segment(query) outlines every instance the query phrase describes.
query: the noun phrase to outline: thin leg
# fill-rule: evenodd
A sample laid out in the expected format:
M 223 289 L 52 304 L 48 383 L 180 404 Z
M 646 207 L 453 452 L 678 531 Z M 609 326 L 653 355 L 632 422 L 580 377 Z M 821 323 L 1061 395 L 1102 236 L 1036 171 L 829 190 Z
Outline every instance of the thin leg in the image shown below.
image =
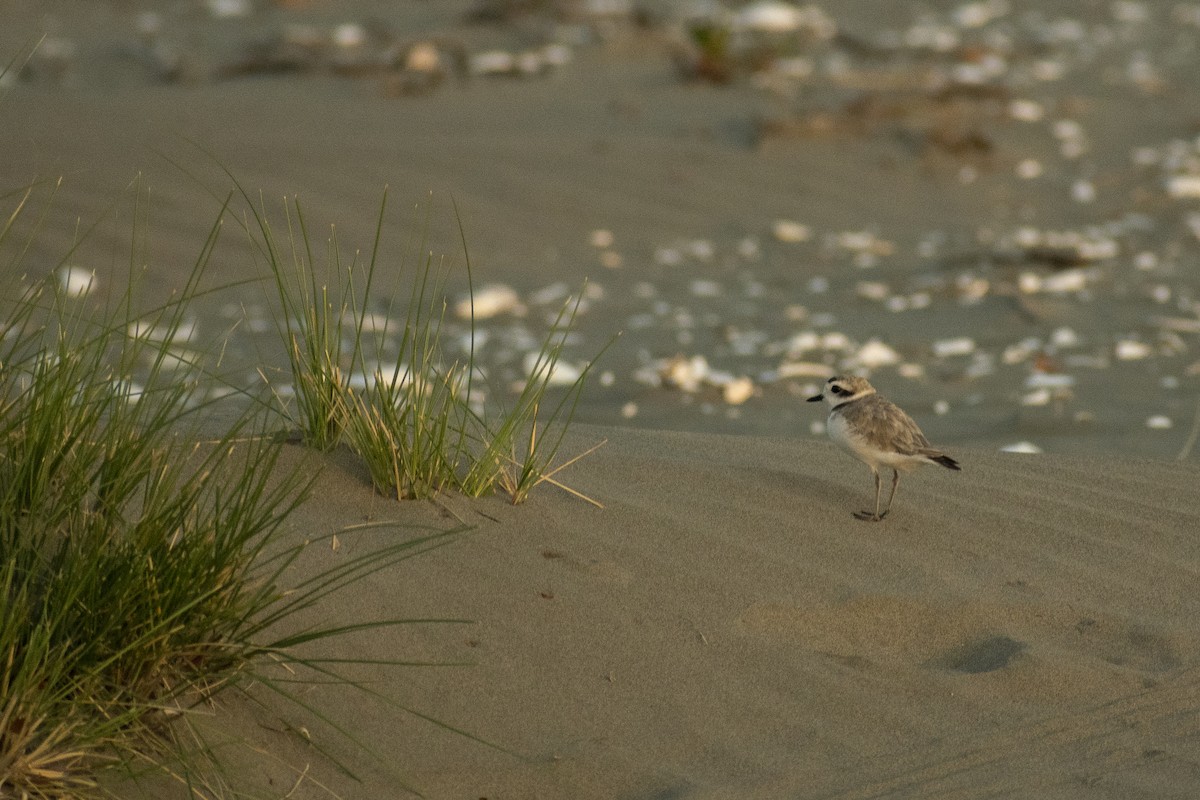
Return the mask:
M 888 502 L 883 514 L 884 516 L 890 511 L 890 507 L 894 498 L 899 480 L 899 472 L 893 468 L 893 477 L 891 489 Z
M 878 471 L 873 470 L 875 487 L 875 510 L 873 514 L 867 511 L 855 512 L 854 515 L 858 519 L 866 521 L 878 521 L 883 520 L 879 510 L 881 487 L 881 481 Z

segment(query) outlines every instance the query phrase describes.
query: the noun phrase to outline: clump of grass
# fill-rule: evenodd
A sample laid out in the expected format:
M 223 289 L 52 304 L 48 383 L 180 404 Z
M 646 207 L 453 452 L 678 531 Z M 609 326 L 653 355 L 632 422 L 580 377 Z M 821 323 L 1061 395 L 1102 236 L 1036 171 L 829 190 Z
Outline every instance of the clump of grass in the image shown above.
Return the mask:
M 448 272 L 445 263 L 427 255 L 397 324 L 400 330 L 394 361 L 373 361 L 374 371 L 367 372 L 367 347 L 381 353 L 384 344 L 380 336 L 370 343 L 360 336 L 355 340 L 353 362 L 364 380 L 361 387 L 348 388 L 345 401 L 347 443 L 365 461 L 378 491 L 401 498 L 425 498 L 458 485 L 460 464 L 468 454 L 467 431 L 472 416 L 469 405 L 473 376 L 471 363 L 445 366 L 441 335 L 447 312 L 445 297 Z M 375 258 L 365 268 L 371 276 L 377 267 Z M 393 317 L 394 303 L 389 302 L 387 318 Z M 378 234 L 373 252 L 378 253 Z
M 304 658 L 298 649 L 312 641 L 408 620 L 363 621 L 296 632 L 287 630 L 292 616 L 363 576 L 447 540 L 454 532 L 434 532 L 367 552 L 287 588 L 287 571 L 305 549 L 305 543 L 284 543 L 278 536 L 287 517 L 306 497 L 312 480 L 277 465 L 281 447 L 248 412 L 215 438 L 202 438 L 199 418 L 208 408 L 203 367 L 173 350 L 221 228 L 218 218 L 182 293 L 146 314 L 134 310 L 134 258 L 125 295 L 100 305 L 67 295 L 54 274 L 17 292 L 15 300 L 0 306 L 0 796 L 43 798 L 101 794 L 96 774 L 107 767 L 161 766 L 168 762 L 174 720 L 214 693 L 252 677 L 289 696 L 264 666 L 265 659 L 307 669 L 316 680 L 335 675 L 330 664 Z M 23 192 L 0 234 L 0 250 L 16 268 L 29 243 L 12 238 L 32 192 Z
M 278 329 L 284 342 L 292 375 L 298 425 L 306 444 L 320 450 L 330 450 L 341 438 L 346 422 L 347 373 L 341 367 L 348 360 L 352 364 L 361 358 L 362 326 L 366 313 L 354 303 L 359 294 L 354 283 L 358 270 L 342 265 L 336 240 L 331 240 L 329 250 L 337 275 L 345 275 L 346 284 L 334 299 L 327 285 L 320 284 L 315 270 L 310 238 L 300 204 L 287 205 L 287 250 L 280 249 L 265 216 L 259 216 L 261 243 L 266 252 L 284 316 Z M 369 295 L 373 270 L 368 270 L 363 295 Z
M 483 432 L 482 445 L 467 474 L 462 487 L 466 493 L 476 495 L 489 491 L 495 486 L 507 493 L 514 503 L 523 503 L 536 485 L 548 482 L 594 504 L 595 501 L 555 480 L 553 476 L 562 469 L 597 449 L 598 445 L 558 466 L 554 465 L 594 359 L 553 403 L 547 401 L 582 299 L 581 294 L 564 302 L 533 361 L 529 374 L 514 405 L 497 416 L 495 421 L 481 420 Z
M 447 359 L 443 341 L 449 264 L 427 253 L 413 273 L 408 301 L 400 307 L 393 295 L 385 304 L 387 325 L 366 325 L 367 309 L 374 306 L 371 291 L 380 262 L 380 250 L 387 200 L 385 191 L 368 260 L 343 263 L 335 236 L 329 239 L 326 261 L 337 283 L 321 284 L 299 203 L 287 204 L 288 240 L 282 245 L 275 239 L 267 213 L 243 193 L 252 213 L 253 225 L 247 225 L 271 274 L 288 323 L 280 331 L 289 353 L 297 406 L 293 418 L 306 442 L 325 449 L 343 440 L 364 462 L 378 491 L 399 498 L 426 498 L 451 489 L 474 497 L 502 490 L 516 503 L 523 502 L 536 485 L 552 480 L 553 465 L 594 360 L 553 401 L 549 401 L 567 340 L 579 310 L 579 298 L 565 303 L 551 326 L 515 404 L 507 409 L 476 402 L 482 373 L 475 360 L 475 318 L 470 258 L 464 259 L 471 310 L 469 344 L 465 358 Z M 394 359 L 379 360 L 392 326 L 400 330 Z
M 125 325 L 85 316 L 70 307 L 51 278 L 18 299 L 0 348 L 0 583 L 5 591 L 0 617 L 0 787 L 21 796 L 51 796 L 90 789 L 95 768 L 123 754 L 142 754 L 168 712 L 229 681 L 249 655 L 245 634 L 270 598 L 253 587 L 249 576 L 254 559 L 304 493 L 296 475 L 272 479 L 277 449 L 260 437 L 241 438 L 240 426 L 205 446 L 179 432 L 192 407 L 190 383 L 165 367 L 168 347 L 161 341 L 127 338 Z M 150 365 L 139 386 L 120 368 L 137 362 Z M 162 325 L 178 325 L 178 315 L 168 311 Z

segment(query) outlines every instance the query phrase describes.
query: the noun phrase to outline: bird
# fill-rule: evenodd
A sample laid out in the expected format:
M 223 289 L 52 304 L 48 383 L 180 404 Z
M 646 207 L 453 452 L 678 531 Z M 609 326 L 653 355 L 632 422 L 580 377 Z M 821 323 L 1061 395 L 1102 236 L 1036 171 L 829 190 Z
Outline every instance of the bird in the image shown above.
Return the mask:
M 827 423 L 827 431 L 832 440 L 868 466 L 874 476 L 875 492 L 875 511 L 853 512 L 859 520 L 879 522 L 889 513 L 899 480 L 900 471 L 909 471 L 928 463 L 934 463 L 955 471 L 962 470 L 957 461 L 939 449 L 933 447 L 912 418 L 895 404 L 881 396 L 865 378 L 853 376 L 836 376 L 828 378 L 819 395 L 808 398 L 808 402 L 826 401 L 831 408 Z M 881 479 L 879 471 L 881 467 L 891 468 L 893 473 L 891 490 L 886 507 L 880 512 Z

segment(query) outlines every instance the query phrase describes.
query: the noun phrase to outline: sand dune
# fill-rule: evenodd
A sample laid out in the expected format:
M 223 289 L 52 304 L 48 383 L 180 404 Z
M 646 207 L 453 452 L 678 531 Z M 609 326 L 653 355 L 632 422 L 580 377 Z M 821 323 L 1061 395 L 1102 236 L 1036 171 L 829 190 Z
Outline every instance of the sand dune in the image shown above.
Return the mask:
M 907 481 L 891 517 L 881 524 L 859 522 L 849 513 L 870 497 L 869 472 L 825 443 L 580 427 L 568 441 L 574 451 L 606 439 L 607 444 L 569 471 L 569 483 L 605 504 L 602 511 L 550 487 L 519 508 L 494 499 L 396 505 L 376 497 L 352 467 L 330 464 L 291 535 L 305 536 L 372 519 L 398 526 L 343 536 L 340 551 L 313 553 L 314 564 L 348 558 L 378 537 L 413 535 L 404 525 L 456 525 L 444 507 L 476 527 L 451 544 L 382 574 L 314 611 L 318 619 L 437 616 L 475 620 L 473 624 L 412 627 L 357 640 L 340 654 L 370 658 L 471 660 L 474 667 L 362 669 L 372 689 L 505 748 L 505 753 L 448 733 L 354 690 L 314 687 L 304 698 L 374 746 L 380 759 L 352 746 L 303 711 L 223 705 L 216 723 L 225 736 L 257 743 L 263 754 L 235 746 L 240 774 L 266 791 L 290 786 L 309 768 L 294 797 L 327 797 L 317 780 L 344 797 L 393 797 L 400 779 L 436 798 L 571 798 L 1184 797 L 1199 784 L 1200 636 L 1195 627 L 1200 472 L 1178 464 L 961 452 L 962 474 L 927 469 Z M 289 730 L 301 727 L 359 772 L 362 783 L 349 780 Z

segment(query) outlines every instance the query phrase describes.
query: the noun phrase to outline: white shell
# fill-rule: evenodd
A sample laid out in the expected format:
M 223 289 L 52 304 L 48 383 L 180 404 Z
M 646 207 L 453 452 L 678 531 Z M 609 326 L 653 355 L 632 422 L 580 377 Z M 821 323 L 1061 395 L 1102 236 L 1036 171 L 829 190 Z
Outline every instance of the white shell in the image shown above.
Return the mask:
M 745 7 L 733 16 L 733 27 L 737 29 L 768 33 L 783 33 L 798 30 L 804 23 L 804 16 L 801 10 L 792 4 L 773 0 L 761 0 Z
M 1176 199 L 1191 198 L 1200 198 L 1200 175 L 1174 175 L 1166 180 L 1166 190 L 1169 196 Z
M 1116 343 L 1115 350 L 1115 355 L 1118 360 L 1126 361 L 1143 359 L 1149 357 L 1153 352 L 1151 346 L 1143 342 L 1136 340 L 1120 340 Z
M 935 356 L 942 358 L 946 357 L 968 355 L 974 352 L 976 348 L 976 344 L 973 338 L 967 337 L 955 337 L 935 341 L 932 346 Z
M 723 389 L 723 397 L 726 403 L 732 405 L 740 405 L 753 396 L 755 392 L 755 385 L 751 379 L 743 376 L 736 379 L 725 385 Z
M 1022 441 L 1007 445 L 1000 448 L 1001 452 L 1024 454 L 1039 454 L 1043 452 L 1041 448 L 1031 442 L 1025 441 Z
M 860 348 L 854 356 L 854 360 L 868 369 L 894 365 L 900 361 L 900 356 L 893 348 L 878 340 L 870 340 Z
M 59 284 L 66 297 L 75 298 L 86 296 L 94 288 L 95 280 L 95 273 L 78 266 L 66 266 L 59 270 L 58 277 Z
M 810 227 L 797 221 L 789 220 L 776 220 L 773 225 L 773 235 L 779 241 L 789 243 L 796 243 L 808 241 L 812 234 Z
M 519 296 L 513 288 L 504 284 L 489 284 L 474 293 L 473 308 L 475 319 L 487 319 L 505 313 L 517 312 L 523 310 Z M 459 300 L 455 307 L 455 313 L 461 319 L 470 319 L 472 312 L 472 299 L 468 297 Z

